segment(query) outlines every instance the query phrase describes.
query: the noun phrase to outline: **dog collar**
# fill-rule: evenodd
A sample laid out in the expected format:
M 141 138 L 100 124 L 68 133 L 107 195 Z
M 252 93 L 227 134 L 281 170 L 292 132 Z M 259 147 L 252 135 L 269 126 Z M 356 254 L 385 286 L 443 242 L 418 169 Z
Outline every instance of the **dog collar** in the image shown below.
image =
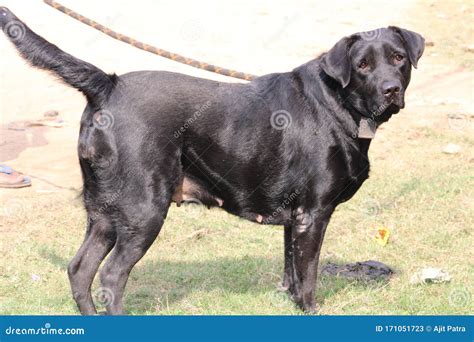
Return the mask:
M 358 138 L 367 139 L 373 139 L 375 136 L 377 125 L 375 121 L 371 119 L 363 117 L 362 117 L 359 123 L 358 134 Z

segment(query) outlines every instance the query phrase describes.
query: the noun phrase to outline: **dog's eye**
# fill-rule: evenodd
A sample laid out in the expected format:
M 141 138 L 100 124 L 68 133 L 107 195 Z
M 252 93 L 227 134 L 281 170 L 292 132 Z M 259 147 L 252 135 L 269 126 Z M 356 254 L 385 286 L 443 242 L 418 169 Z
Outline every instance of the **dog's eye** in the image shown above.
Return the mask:
M 359 64 L 358 67 L 361 69 L 366 69 L 368 66 L 368 64 L 366 60 L 362 60 Z
M 404 58 L 404 56 L 400 54 L 396 53 L 394 56 L 395 60 L 398 62 L 402 61 Z

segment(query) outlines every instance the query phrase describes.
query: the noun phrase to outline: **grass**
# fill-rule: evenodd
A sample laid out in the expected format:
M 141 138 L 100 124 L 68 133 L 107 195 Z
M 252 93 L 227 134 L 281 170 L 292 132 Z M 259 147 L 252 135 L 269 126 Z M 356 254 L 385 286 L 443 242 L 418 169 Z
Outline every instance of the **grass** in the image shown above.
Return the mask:
M 396 273 L 389 281 L 371 282 L 353 281 L 327 276 L 319 278 L 317 300 L 322 305 L 321 314 L 473 314 L 472 300 L 456 300 L 457 296 L 471 296 L 474 274 L 472 246 L 473 208 L 473 175 L 469 149 L 474 141 L 469 135 L 450 130 L 440 131 L 429 128 L 398 131 L 395 127 L 383 129 L 371 148 L 372 168 L 371 177 L 351 201 L 339 207 L 333 217 L 325 239 L 321 261 L 344 263 L 374 259 L 392 266 Z M 127 288 L 125 302 L 130 314 L 301 314 L 287 297 L 275 290 L 281 280 L 283 264 L 282 228 L 254 224 L 229 215 L 218 209 L 209 210 L 193 206 L 177 208 L 173 205 L 159 238 L 132 272 Z M 11 191 L 1 199 L 5 209 L 1 213 L 0 312 L 4 314 L 77 314 L 70 292 L 65 268 L 82 241 L 86 217 L 75 192 L 42 193 Z M 408 282 L 414 272 L 426 266 L 441 267 L 454 277 L 450 284 L 412 285 Z M 377 228 L 384 225 L 393 232 L 389 244 L 383 248 L 372 240 Z M 465 147 L 464 151 L 457 155 L 442 154 L 441 149 L 449 141 Z M 412 140 L 407 138 L 415 132 L 422 138 Z

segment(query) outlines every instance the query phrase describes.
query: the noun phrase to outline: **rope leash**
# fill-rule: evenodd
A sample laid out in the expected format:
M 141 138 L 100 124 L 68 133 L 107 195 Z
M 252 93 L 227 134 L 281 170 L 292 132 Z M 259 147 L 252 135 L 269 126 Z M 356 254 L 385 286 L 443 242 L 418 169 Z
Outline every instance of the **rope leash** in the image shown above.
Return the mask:
M 258 76 L 224 68 L 209 64 L 190 58 L 185 57 L 179 54 L 173 53 L 139 41 L 127 36 L 114 31 L 80 14 L 68 8 L 53 0 L 43 0 L 46 4 L 87 25 L 117 40 L 131 45 L 135 47 L 171 60 L 197 68 L 223 75 L 244 80 L 250 81 L 254 79 Z

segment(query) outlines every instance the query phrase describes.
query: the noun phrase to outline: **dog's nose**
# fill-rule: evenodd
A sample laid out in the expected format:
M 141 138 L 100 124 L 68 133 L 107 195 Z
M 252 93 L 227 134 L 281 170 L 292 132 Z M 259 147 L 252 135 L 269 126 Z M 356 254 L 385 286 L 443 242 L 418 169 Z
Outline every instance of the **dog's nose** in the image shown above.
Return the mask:
M 400 90 L 400 86 L 397 82 L 391 81 L 387 81 L 382 83 L 382 91 L 384 96 L 386 97 L 390 97 L 399 92 Z

